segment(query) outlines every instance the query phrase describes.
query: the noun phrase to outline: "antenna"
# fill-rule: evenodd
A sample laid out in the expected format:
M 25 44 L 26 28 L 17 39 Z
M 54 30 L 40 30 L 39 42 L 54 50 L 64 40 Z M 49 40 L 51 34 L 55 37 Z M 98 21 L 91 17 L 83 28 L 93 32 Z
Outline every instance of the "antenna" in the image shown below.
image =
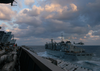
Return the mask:
M 63 41 L 63 33 L 61 33 L 61 41 Z

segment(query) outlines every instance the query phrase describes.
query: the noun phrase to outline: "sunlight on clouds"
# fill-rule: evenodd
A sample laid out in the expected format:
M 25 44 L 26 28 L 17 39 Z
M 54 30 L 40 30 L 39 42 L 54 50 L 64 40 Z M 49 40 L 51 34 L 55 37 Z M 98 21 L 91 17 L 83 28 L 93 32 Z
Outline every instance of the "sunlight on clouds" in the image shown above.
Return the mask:
M 35 16 L 40 14 L 40 13 L 45 9 L 40 6 L 41 7 L 39 7 L 35 5 L 31 8 L 33 9 L 30 9 L 26 8 L 20 11 L 17 16 L 18 18 L 18 16 L 22 17 L 25 16 L 23 17 L 28 16 L 33 16 L 34 15 Z
M 87 23 L 89 29 L 90 28 L 92 27 L 88 24 Z
M 92 33 L 95 31 L 91 30 L 90 30 L 88 34 L 86 34 L 87 37 L 88 35 L 92 38 L 99 37 L 99 36 L 92 35 Z
M 82 1 L 66 0 L 60 1 L 62 0 L 15 0 L 18 2 L 13 4 L 18 5 L 16 6 L 11 6 L 11 4 L 0 4 L 0 18 L 1 22 L 0 25 L 2 28 L 1 30 L 8 32 L 10 32 L 11 31 L 15 36 L 18 41 L 19 44 L 24 43 L 23 41 L 27 42 L 31 44 L 33 44 L 33 42 L 35 42 L 34 44 L 43 44 L 48 41 L 50 41 L 51 37 L 58 41 L 59 39 L 61 42 L 61 38 L 59 34 L 63 31 L 66 35 L 65 39 L 67 40 L 76 41 L 74 42 L 81 41 L 85 41 L 92 42 L 93 44 L 97 43 L 97 40 L 100 41 L 100 24 L 99 26 L 100 20 L 99 21 L 100 15 L 99 13 L 100 11 L 99 9 L 100 5 L 100 0 L 90 1 L 92 0 L 86 1 Z M 29 38 L 32 37 L 34 38 Z M 26 39 L 28 40 L 25 40 Z
M 14 39 L 19 40 L 19 38 L 14 37 Z
M 68 37 L 68 39 L 77 39 L 77 37 L 75 37 L 71 36 L 73 37 Z
M 25 0 L 25 4 L 28 5 L 35 3 L 34 2 L 34 0 Z
M 10 32 L 9 28 L 8 30 L 7 28 L 6 32 Z
M 21 31 L 18 27 L 16 28 L 11 29 L 13 30 L 9 30 L 13 32 L 11 33 L 15 33 L 14 34 Z
M 30 11 L 30 9 L 26 8 L 22 10 L 16 15 L 18 16 L 19 15 L 24 16 L 28 14 L 26 13 L 24 13 Z
M 82 42 L 84 42 L 86 44 L 89 42 L 88 39 L 84 39 L 80 38 L 79 40 Z
M 37 11 L 38 14 L 40 14 L 40 12 L 41 12 L 45 9 L 40 6 L 41 7 L 37 7 L 35 4 L 32 9 Z
M 53 4 L 49 5 L 45 5 L 45 10 L 51 12 L 57 10 L 60 6 L 61 8 L 60 4 Z
M 77 6 L 75 4 L 71 3 L 70 5 L 71 5 L 73 11 L 77 11 Z
M 81 37 L 80 40 L 83 40 Z
M 7 30 L 5 29 L 9 26 L 4 23 L 0 23 L 2 24 L 0 26 L 3 28 L 0 30 L 4 30 L 2 31 Z
M 93 37 L 98 37 L 100 36 L 95 36 L 91 35 L 90 37 L 95 38 Z
M 73 37 L 73 39 L 77 39 L 77 37 Z
M 58 39 L 61 39 L 63 37 L 58 37 Z
M 44 19 L 48 19 L 53 17 L 53 15 L 49 15 Z
M 16 14 L 9 6 L 5 5 L 0 5 L 0 19 L 5 20 L 9 20 Z
M 85 39 L 80 38 L 79 40 L 83 42 L 89 42 Z
M 9 24 L 4 22 L 3 24 L 2 22 L 0 26 L 3 27 L 0 29 L 4 31 L 5 30 L 7 32 L 13 31 L 9 29 L 13 29 L 13 24 Z
M 84 38 L 87 38 L 85 35 Z
M 61 5 L 59 4 L 52 4 L 50 5 L 45 5 L 45 10 L 49 12 L 51 12 L 55 11 L 61 13 L 62 13 L 63 10 L 68 8 L 66 7 L 68 6 L 61 7 Z
M 3 19 L 5 18 L 5 16 L 1 11 L 0 13 L 0 18 Z
M 72 37 L 65 37 L 65 39 L 63 40 L 68 41 L 73 41 L 77 39 L 77 37 L 70 36 Z

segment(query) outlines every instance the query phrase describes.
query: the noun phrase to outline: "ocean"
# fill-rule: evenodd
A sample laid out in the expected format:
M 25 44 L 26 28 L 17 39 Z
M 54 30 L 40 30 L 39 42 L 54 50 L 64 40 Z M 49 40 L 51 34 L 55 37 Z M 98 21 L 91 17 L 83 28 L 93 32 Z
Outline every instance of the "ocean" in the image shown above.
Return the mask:
M 91 69 L 94 71 L 100 71 L 100 46 L 92 46 L 88 45 L 84 45 L 82 46 L 78 46 L 76 47 L 81 47 L 85 49 L 86 52 L 93 53 L 94 55 L 91 60 L 86 60 L 74 61 L 70 63 L 76 64 L 83 67 Z M 29 47 L 30 50 L 34 51 L 39 55 L 37 56 L 46 57 L 52 58 L 57 60 L 57 59 L 65 61 L 67 60 L 65 58 L 57 57 L 56 57 L 52 55 L 47 54 L 47 51 L 46 51 L 44 46 L 26 46 Z M 69 62 L 71 61 L 66 61 Z

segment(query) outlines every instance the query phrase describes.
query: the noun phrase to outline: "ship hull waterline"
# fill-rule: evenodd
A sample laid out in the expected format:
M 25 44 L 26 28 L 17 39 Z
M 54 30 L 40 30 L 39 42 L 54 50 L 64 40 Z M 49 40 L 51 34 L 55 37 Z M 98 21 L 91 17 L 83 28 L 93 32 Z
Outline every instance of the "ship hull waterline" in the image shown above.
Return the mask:
M 48 49 L 46 49 L 48 55 L 49 54 L 59 58 L 65 58 L 63 59 L 73 61 L 86 60 L 91 60 L 92 58 L 92 54 L 86 53 L 75 53 L 77 54 L 73 53 L 69 53 L 61 51 L 57 51 Z

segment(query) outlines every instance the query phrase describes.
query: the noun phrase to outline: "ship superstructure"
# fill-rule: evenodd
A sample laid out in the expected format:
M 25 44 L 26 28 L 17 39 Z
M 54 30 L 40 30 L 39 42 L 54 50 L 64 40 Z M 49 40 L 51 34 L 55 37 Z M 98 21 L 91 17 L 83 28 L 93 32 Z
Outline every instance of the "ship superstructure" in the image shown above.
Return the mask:
M 72 44 L 77 45 L 84 45 L 84 43 L 83 42 L 75 43 L 75 42 Z
M 16 41 L 11 33 L 12 32 L 8 32 L 0 31 L 0 71 L 13 71 L 15 66 L 16 66 L 17 56 L 17 50 L 20 48 L 18 48 L 16 43 L 16 47 L 15 45 L 15 41 Z
M 45 45 L 45 49 L 48 51 L 46 52 L 55 56 L 58 56 L 67 57 L 67 59 L 74 60 L 90 60 L 91 59 L 93 54 L 92 53 L 88 53 L 84 51 L 86 50 L 80 47 L 74 46 L 73 43 L 72 45 L 70 41 L 65 41 L 67 42 L 62 41 L 58 43 L 54 42 L 53 43 L 53 39 L 51 39 L 51 43 L 46 43 Z
M 14 35 L 11 34 L 11 32 L 8 32 L 0 31 L 0 43 L 6 43 L 4 44 L 8 43 L 13 44 L 17 41 L 14 39 Z

